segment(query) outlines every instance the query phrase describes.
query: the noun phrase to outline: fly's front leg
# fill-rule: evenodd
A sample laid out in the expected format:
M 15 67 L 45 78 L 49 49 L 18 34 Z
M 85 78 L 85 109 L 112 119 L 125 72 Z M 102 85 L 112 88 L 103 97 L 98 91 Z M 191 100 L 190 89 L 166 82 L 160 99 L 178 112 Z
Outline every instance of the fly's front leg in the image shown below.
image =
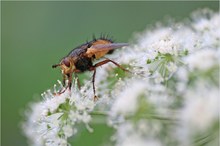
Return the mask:
M 65 92 L 68 87 L 70 91 L 71 90 L 72 80 L 72 75 L 68 74 L 63 74 L 63 82 L 62 80 L 63 85 L 63 89 L 59 89 L 61 90 L 58 92 L 59 95 Z M 66 80 L 68 76 L 68 85 L 66 85 Z
M 72 74 L 67 74 L 68 80 L 68 84 L 67 89 L 68 87 L 70 91 L 71 90 L 72 82 Z
M 80 81 L 76 73 L 74 73 L 75 78 L 77 82 L 78 89 L 79 89 L 80 91 L 81 87 Z
M 67 75 L 63 74 L 63 78 L 62 83 L 64 88 L 66 85 L 66 76 Z
M 63 78 L 62 83 L 63 87 L 57 92 L 59 93 L 54 93 L 54 95 L 59 95 L 65 92 L 66 88 L 66 76 L 67 75 L 63 74 Z

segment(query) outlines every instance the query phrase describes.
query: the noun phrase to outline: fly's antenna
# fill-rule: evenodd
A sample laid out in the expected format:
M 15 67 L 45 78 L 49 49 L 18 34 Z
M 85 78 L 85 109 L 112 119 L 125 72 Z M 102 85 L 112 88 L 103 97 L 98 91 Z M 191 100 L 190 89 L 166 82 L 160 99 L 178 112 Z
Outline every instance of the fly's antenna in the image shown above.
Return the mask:
M 51 68 L 55 68 L 62 65 L 60 64 L 56 64 L 51 66 L 53 67 Z

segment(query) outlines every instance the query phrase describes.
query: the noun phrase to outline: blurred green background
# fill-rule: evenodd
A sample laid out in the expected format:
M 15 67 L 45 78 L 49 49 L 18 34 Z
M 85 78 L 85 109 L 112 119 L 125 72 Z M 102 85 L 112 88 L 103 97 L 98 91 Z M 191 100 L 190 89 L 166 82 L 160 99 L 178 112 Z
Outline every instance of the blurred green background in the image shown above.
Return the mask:
M 191 12 L 199 8 L 208 7 L 218 12 L 219 1 L 205 2 L 189 2 L 99 2 L 24 2 L 2 1 L 1 4 L 1 50 L 1 112 L 1 134 L 2 146 L 27 146 L 26 138 L 22 136 L 21 128 L 19 127 L 22 120 L 22 114 L 28 103 L 36 99 L 41 99 L 40 94 L 55 84 L 57 79 L 61 79 L 61 75 L 59 70 L 53 70 L 51 67 L 52 64 L 56 63 L 73 48 L 92 38 L 92 34 L 100 35 L 100 33 L 107 33 L 113 36 L 119 42 L 126 42 L 131 39 L 134 32 L 140 32 L 145 30 L 146 26 L 155 23 L 156 21 L 163 20 L 165 16 L 170 16 L 178 20 L 182 19 L 189 16 Z M 85 146 L 90 145 L 97 146 L 102 145 L 105 141 L 110 139 L 109 137 L 113 130 L 101 124 L 92 125 L 95 131 L 92 135 L 84 129 L 72 140 L 75 145 Z

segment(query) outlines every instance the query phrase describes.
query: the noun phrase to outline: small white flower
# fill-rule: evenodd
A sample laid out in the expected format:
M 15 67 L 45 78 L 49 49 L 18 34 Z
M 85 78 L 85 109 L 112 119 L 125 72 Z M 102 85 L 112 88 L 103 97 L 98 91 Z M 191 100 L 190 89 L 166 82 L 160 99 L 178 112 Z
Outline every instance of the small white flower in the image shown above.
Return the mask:
M 166 66 L 166 68 L 170 71 L 168 72 L 172 73 L 176 72 L 177 68 L 176 64 L 172 62 L 169 62 Z
M 130 136 L 126 138 L 123 142 L 118 145 L 115 146 L 161 146 L 160 142 L 159 142 L 155 140 L 147 139 L 144 137 L 139 136 L 141 135 L 130 135 Z
M 74 134 L 74 130 L 72 126 L 68 125 L 64 125 L 66 126 L 63 126 L 62 131 L 63 129 L 64 134 L 68 137 L 72 136 Z
M 159 72 L 155 72 L 154 75 L 155 83 L 160 83 L 164 81 L 164 79 Z
M 151 138 L 147 137 L 147 133 L 149 133 L 149 131 L 145 131 L 142 129 L 136 128 L 136 125 L 132 124 L 134 123 L 127 122 L 122 124 L 118 127 L 117 132 L 115 135 L 116 139 L 116 146 L 161 146 L 160 140 L 159 142 L 158 140 Z M 146 123 L 142 123 L 140 128 L 142 127 L 143 129 L 143 125 L 146 126 Z M 139 126 L 139 123 L 137 123 L 137 126 Z
M 219 92 L 217 89 L 213 89 L 211 90 L 204 87 L 198 86 L 199 88 L 192 91 L 190 90 L 187 92 L 186 97 L 187 97 L 185 105 L 183 109 L 182 110 L 182 116 L 181 116 L 184 123 L 185 124 L 189 124 L 187 125 L 192 128 L 189 129 L 194 129 L 203 130 L 207 128 L 216 120 L 218 120 L 218 111 L 220 110 L 219 105 L 219 99 L 218 94 L 219 96 Z
M 136 82 L 132 82 L 132 84 L 128 83 L 125 87 L 124 91 L 121 91 L 121 94 L 117 95 L 119 96 L 114 99 L 116 99 L 113 104 L 110 113 L 113 114 L 117 114 L 115 115 L 121 114 L 127 116 L 125 115 L 129 115 L 135 113 L 138 107 L 138 97 L 146 91 L 146 83 L 143 81 L 134 81 Z
M 45 108 L 47 108 L 50 112 L 54 112 L 58 108 L 60 104 L 63 104 L 66 100 L 68 96 L 67 97 L 66 92 L 60 96 L 56 96 L 56 97 L 50 99 L 46 99 L 46 101 L 44 103 Z
M 177 72 L 177 77 L 180 81 L 184 82 L 188 81 L 188 72 L 185 67 L 180 67 Z
M 160 40 L 158 41 L 160 42 L 156 42 L 152 44 L 151 45 L 149 49 L 153 50 L 162 54 L 170 54 L 176 56 L 177 56 L 178 52 L 179 46 L 176 42 L 173 41 L 173 39 L 168 37 L 169 38 L 167 38 Z
M 218 63 L 218 57 L 216 51 L 212 49 L 206 49 L 199 51 L 192 54 L 191 54 L 185 58 L 185 61 L 192 70 L 198 69 L 201 70 L 208 70 L 214 66 L 216 66 Z

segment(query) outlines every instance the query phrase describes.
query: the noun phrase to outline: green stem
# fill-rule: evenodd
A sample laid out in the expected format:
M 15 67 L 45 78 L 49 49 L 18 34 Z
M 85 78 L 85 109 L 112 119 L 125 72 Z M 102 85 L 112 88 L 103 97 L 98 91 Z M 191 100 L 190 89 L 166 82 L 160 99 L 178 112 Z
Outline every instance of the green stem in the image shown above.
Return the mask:
M 92 110 L 91 115 L 98 116 L 106 116 L 107 118 L 108 114 L 108 113 L 104 111 L 93 111 Z

